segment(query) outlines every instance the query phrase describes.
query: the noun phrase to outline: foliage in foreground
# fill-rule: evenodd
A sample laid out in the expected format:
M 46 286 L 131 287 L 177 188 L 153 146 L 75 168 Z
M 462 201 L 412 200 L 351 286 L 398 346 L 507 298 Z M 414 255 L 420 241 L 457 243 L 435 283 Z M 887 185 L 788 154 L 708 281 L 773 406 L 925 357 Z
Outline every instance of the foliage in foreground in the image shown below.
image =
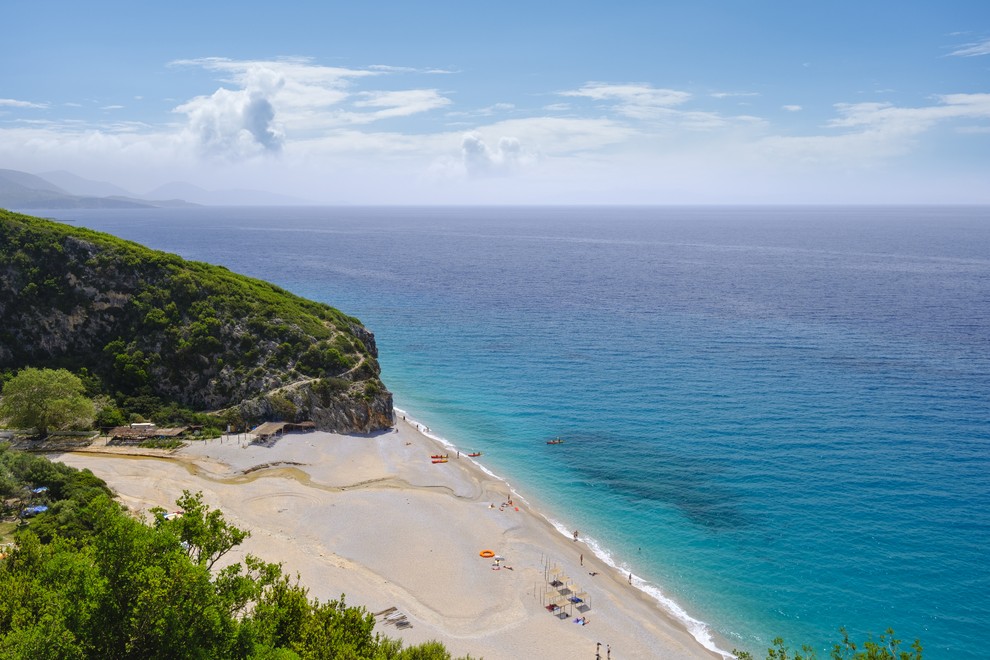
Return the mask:
M 361 607 L 347 606 L 344 597 L 324 603 L 309 597 L 307 590 L 282 572 L 281 566 L 253 557 L 212 570 L 248 535 L 225 521 L 221 512 L 207 508 L 200 495 L 187 493 L 176 503 L 186 512 L 180 517 L 167 519 L 163 509 L 156 510 L 152 526 L 134 519 L 106 495 L 106 487 L 90 473 L 48 463 L 47 459 L 12 451 L 0 444 L 0 476 L 7 478 L 8 490 L 29 492 L 32 487 L 49 486 L 52 507 L 16 534 L 16 546 L 0 564 L 0 657 L 62 659 L 107 658 L 230 658 L 422 660 L 449 660 L 451 654 L 437 641 L 402 649 L 402 643 L 374 633 L 375 618 Z
M 829 656 L 831 660 L 922 660 L 922 647 L 919 640 L 915 640 L 909 650 L 901 650 L 901 640 L 894 637 L 894 631 L 889 629 L 875 641 L 871 639 L 863 643 L 861 650 L 850 639 L 845 628 L 839 630 L 843 637 L 842 642 L 835 644 Z M 767 650 L 766 660 L 815 660 L 816 654 L 812 647 L 805 646 L 799 651 L 794 651 L 792 656 L 782 638 L 773 639 L 773 646 Z M 750 653 L 733 650 L 738 660 L 754 660 Z

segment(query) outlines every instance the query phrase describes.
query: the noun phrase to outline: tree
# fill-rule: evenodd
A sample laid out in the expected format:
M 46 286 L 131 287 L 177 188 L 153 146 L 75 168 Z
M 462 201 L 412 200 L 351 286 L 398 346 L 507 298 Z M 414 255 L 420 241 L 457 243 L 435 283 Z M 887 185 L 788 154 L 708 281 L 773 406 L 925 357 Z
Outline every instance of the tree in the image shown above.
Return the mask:
M 64 430 L 74 428 L 91 427 L 95 413 L 93 402 L 84 396 L 85 389 L 81 379 L 64 369 L 47 369 L 25 368 L 4 385 L 0 402 L 0 417 L 15 427 L 36 429 L 40 435 L 45 436 L 51 430 Z
M 183 512 L 181 516 L 168 519 L 166 510 L 158 506 L 150 510 L 155 517 L 155 528 L 164 527 L 175 531 L 187 554 L 192 561 L 210 570 L 218 560 L 236 546 L 240 545 L 250 533 L 228 524 L 219 508 L 211 510 L 203 501 L 202 492 L 193 494 L 184 489 L 182 496 L 176 502 Z

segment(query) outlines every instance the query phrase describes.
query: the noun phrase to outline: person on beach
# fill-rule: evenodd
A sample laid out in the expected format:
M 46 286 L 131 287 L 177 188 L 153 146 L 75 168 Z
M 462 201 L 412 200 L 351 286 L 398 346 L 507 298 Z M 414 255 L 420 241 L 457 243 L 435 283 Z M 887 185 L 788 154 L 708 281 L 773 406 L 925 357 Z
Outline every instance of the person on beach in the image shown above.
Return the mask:
M 580 562 L 580 566 L 583 566 L 583 552 L 579 557 Z
M 573 540 L 576 542 L 578 539 L 579 534 L 578 530 L 574 530 L 573 535 Z
M 628 578 L 628 582 L 631 586 L 632 582 L 632 574 L 630 571 Z

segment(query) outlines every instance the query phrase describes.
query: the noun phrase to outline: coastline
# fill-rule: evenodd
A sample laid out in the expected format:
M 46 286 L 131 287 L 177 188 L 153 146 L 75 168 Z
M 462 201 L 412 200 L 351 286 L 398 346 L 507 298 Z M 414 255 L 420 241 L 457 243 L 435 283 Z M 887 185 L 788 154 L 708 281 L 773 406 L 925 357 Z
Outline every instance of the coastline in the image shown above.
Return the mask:
M 394 430 L 364 437 L 317 432 L 285 435 L 270 447 L 249 444 L 245 435 L 194 443 L 174 452 L 123 451 L 97 447 L 52 457 L 75 467 L 88 468 L 107 482 L 129 509 L 142 516 L 153 506 L 171 507 L 183 489 L 202 492 L 208 505 L 222 509 L 228 520 L 252 533 L 229 559 L 239 562 L 247 552 L 283 564 L 288 574 L 298 574 L 312 595 L 323 601 L 346 595 L 346 601 L 374 613 L 396 607 L 412 626 L 398 629 L 379 616 L 376 631 L 414 644 L 437 638 L 456 656 L 468 654 L 489 659 L 527 657 L 559 658 L 590 657 L 599 641 L 603 659 L 608 645 L 617 657 L 721 658 L 726 656 L 704 647 L 683 622 L 664 610 L 657 598 L 631 583 L 612 561 L 582 539 L 576 540 L 481 463 L 465 456 L 398 411 Z M 585 592 L 589 610 L 570 609 L 567 618 L 557 618 L 545 609 L 547 576 L 551 574 L 570 576 L 573 592 Z M 478 555 L 485 548 L 506 558 L 498 566 Z M 431 454 L 449 453 L 449 463 L 432 464 Z M 588 625 L 575 624 L 578 617 L 587 617 Z

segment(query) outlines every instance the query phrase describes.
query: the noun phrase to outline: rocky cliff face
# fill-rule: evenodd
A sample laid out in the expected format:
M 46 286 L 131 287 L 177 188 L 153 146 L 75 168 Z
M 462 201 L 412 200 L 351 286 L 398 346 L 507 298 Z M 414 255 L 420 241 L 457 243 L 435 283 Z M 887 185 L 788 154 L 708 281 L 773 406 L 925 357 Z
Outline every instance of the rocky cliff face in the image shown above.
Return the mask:
M 2 211 L 0 215 L 0 369 L 53 366 L 87 371 L 105 391 L 119 398 L 150 396 L 200 410 L 238 410 L 246 421 L 310 419 L 326 430 L 368 432 L 392 425 L 391 395 L 380 381 L 374 335 L 356 320 L 327 305 L 299 298 L 270 284 L 231 273 L 224 268 L 189 261 L 93 231 Z
M 318 429 L 336 432 L 370 432 L 391 427 L 394 422 L 392 393 L 385 391 L 368 392 L 364 387 L 352 388 L 336 393 L 327 392 L 324 381 L 307 381 L 285 387 L 278 390 L 240 403 L 237 409 L 242 418 L 249 420 L 313 421 Z

